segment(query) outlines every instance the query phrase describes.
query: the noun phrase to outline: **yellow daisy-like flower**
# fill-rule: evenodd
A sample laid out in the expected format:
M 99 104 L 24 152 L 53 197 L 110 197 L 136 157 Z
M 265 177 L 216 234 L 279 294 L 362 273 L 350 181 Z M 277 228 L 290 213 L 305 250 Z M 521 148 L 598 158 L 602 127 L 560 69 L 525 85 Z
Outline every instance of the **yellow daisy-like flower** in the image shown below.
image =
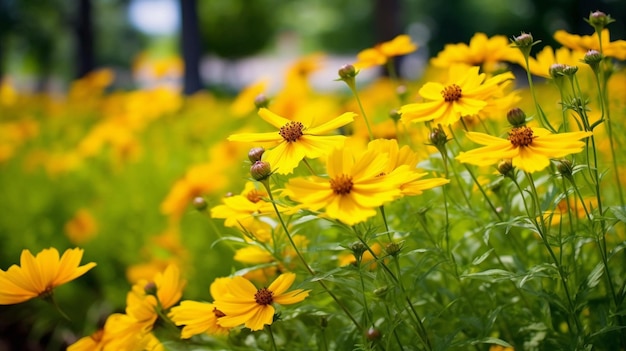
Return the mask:
M 404 105 L 400 109 L 403 122 L 422 122 L 434 120 L 434 124 L 450 125 L 456 122 L 463 116 L 469 116 L 477 114 L 488 104 L 487 100 L 503 95 L 499 84 L 515 77 L 509 72 L 489 78 L 483 73 L 479 73 L 479 67 L 468 67 L 455 65 L 450 68 L 448 81 L 445 85 L 437 82 L 428 82 L 419 90 L 418 94 L 428 101 Z
M 600 51 L 600 42 L 597 33 L 582 36 L 569 33 L 563 30 L 557 30 L 554 35 L 555 40 L 564 46 L 580 52 L 585 53 L 589 50 L 595 50 Z M 610 41 L 610 33 L 608 29 L 604 29 L 602 32 L 602 53 L 606 56 L 615 58 L 619 60 L 626 60 L 626 41 L 622 40 Z
M 259 215 L 270 215 L 274 213 L 274 208 L 271 202 L 268 201 L 269 196 L 265 190 L 257 188 L 254 182 L 248 182 L 244 185 L 244 189 L 240 195 L 229 196 L 222 198 L 222 204 L 216 206 L 211 209 L 211 217 L 216 218 L 225 218 L 224 225 L 230 227 L 237 227 L 242 226 L 247 227 L 254 218 Z M 282 206 L 277 205 L 279 211 L 285 210 Z
M 462 152 L 455 158 L 461 162 L 482 166 L 486 166 L 498 163 L 501 159 L 511 159 L 514 166 L 524 171 L 531 173 L 543 170 L 550 164 L 550 159 L 559 158 L 582 151 L 586 143 L 579 140 L 591 136 L 592 132 L 576 132 L 552 134 L 546 129 L 535 127 L 523 126 L 511 129 L 507 140 L 482 133 L 470 132 L 466 134 L 469 139 L 486 146 L 466 152 Z
M 407 166 L 399 167 L 386 175 L 389 159 L 388 154 L 382 153 L 377 150 L 368 150 L 357 155 L 352 150 L 345 148 L 343 149 L 336 149 L 328 156 L 326 168 L 327 167 L 328 178 L 316 177 L 290 179 L 283 194 L 301 203 L 301 207 L 315 211 L 324 208 L 327 216 L 351 225 L 364 221 L 368 218 L 375 215 L 378 207 L 403 195 L 399 186 L 415 179 L 415 174 L 410 173 Z
M 342 135 L 325 135 L 353 121 L 356 114 L 351 112 L 344 113 L 338 117 L 320 125 L 315 125 L 314 121 L 309 122 L 293 121 L 278 115 L 265 108 L 260 108 L 259 115 L 267 122 L 278 128 L 279 132 L 237 134 L 229 136 L 228 140 L 232 141 L 256 143 L 271 143 L 274 147 L 264 152 L 264 158 L 278 174 L 287 174 L 292 173 L 294 169 L 304 157 L 314 159 L 328 154 L 332 149 L 343 146 L 346 137 Z
M 266 288 L 257 289 L 250 281 L 240 276 L 234 277 L 226 283 L 227 293 L 218 297 L 214 303 L 225 315 L 218 320 L 219 325 L 223 327 L 233 327 L 242 325 L 254 331 L 263 329 L 265 325 L 272 325 L 275 309 L 273 304 L 285 305 L 297 303 L 302 301 L 309 295 L 309 290 L 298 289 L 287 292 L 293 283 L 296 277 L 295 273 L 284 273 L 277 278 Z
M 230 112 L 233 116 L 238 117 L 242 117 L 247 115 L 253 112 L 256 108 L 255 103 L 255 99 L 261 94 L 266 91 L 269 84 L 269 80 L 263 79 L 244 88 L 238 95 L 231 104 L 230 108 Z
M 170 312 L 169 316 L 176 325 L 180 326 L 184 326 L 181 332 L 181 339 L 187 339 L 193 336 L 205 333 L 211 335 L 223 335 L 228 334 L 230 328 L 221 327 L 218 323 L 219 319 L 225 315 L 213 303 L 201 302 L 190 300 L 186 300 L 181 302 L 179 306 L 173 307 Z M 221 296 L 227 293 L 226 284 L 232 278 L 218 278 L 210 285 L 210 292 L 213 297 Z
M 451 65 L 460 63 L 472 66 L 482 66 L 483 70 L 490 72 L 494 71 L 502 61 L 515 62 L 519 62 L 519 50 L 510 46 L 509 40 L 506 36 L 498 35 L 488 38 L 485 33 L 475 33 L 468 45 L 464 43 L 446 44 L 441 52 L 435 57 L 431 59 L 431 63 L 437 67 L 448 67 Z
M 408 178 L 406 183 L 401 184 L 400 187 L 402 194 L 408 196 L 421 194 L 425 190 L 429 189 L 449 183 L 449 179 L 441 178 L 421 179 L 429 173 L 419 173 L 414 171 L 419 161 L 418 155 L 406 144 L 401 148 L 399 147 L 396 139 L 377 139 L 372 141 L 368 145 L 368 149 L 388 154 L 389 160 L 384 174 L 392 173 L 396 169 L 404 165 L 409 167 L 409 171 L 415 174 L 414 179 Z
M 418 49 L 418 45 L 412 42 L 410 36 L 406 35 L 400 35 L 389 41 L 381 43 L 371 48 L 363 50 L 357 54 L 357 62 L 353 64 L 356 69 L 363 69 L 383 65 L 392 57 L 405 55 L 413 52 Z
M 79 267 L 84 250 L 79 248 L 67 249 L 60 258 L 56 248 L 43 249 L 34 257 L 28 249 L 22 251 L 20 259 L 20 266 L 13 265 L 6 271 L 0 270 L 0 305 L 18 304 L 39 296 L 49 296 L 54 288 L 80 277 L 97 264 L 92 262 Z

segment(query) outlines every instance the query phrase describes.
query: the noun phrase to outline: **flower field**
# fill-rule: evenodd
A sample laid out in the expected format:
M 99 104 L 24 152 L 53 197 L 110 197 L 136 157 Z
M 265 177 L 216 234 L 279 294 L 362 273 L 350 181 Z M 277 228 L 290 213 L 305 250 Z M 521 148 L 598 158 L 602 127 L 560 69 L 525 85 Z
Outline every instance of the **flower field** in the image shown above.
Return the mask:
M 562 46 L 538 48 L 539 39 L 525 32 L 515 36 L 475 34 L 469 42 L 449 44 L 432 57 L 419 80 L 406 80 L 396 75 L 395 59 L 420 49 L 407 34 L 365 49 L 337 70 L 338 93 L 315 91 L 308 78 L 325 63 L 322 53 L 300 58 L 285 71 L 279 91 L 269 92 L 265 80 L 251 85 L 231 99 L 205 90 L 189 97 L 168 86 L 125 91 L 110 89 L 114 72 L 103 69 L 74 82 L 67 93 L 42 95 L 19 92 L 7 78 L 0 88 L 0 348 L 62 350 L 626 350 L 626 168 L 624 119 L 626 115 L 626 41 L 610 37 L 611 16 L 598 11 L 589 14 L 589 35 L 557 31 L 553 37 Z M 361 82 L 359 72 L 387 67 L 388 76 Z

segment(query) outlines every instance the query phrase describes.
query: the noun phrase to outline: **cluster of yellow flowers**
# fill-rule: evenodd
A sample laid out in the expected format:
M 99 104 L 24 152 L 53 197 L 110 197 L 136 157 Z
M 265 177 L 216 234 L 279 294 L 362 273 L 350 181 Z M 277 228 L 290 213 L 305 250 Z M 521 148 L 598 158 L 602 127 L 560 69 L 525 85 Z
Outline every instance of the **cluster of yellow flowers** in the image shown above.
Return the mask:
M 533 37 L 523 32 L 509 43 L 508 38 L 477 33 L 468 44 L 450 44 L 432 60 L 427 75 L 431 80 L 417 86 L 393 77 L 358 91 L 355 83 L 360 69 L 393 64 L 392 57 L 413 53 L 419 47 L 406 34 L 358 53 L 356 61 L 339 69 L 339 77 L 354 95 L 354 101 L 329 101 L 314 92 L 306 79 L 319 65 L 320 56 L 313 55 L 298 62 L 288 71 L 284 89 L 271 98 L 265 96 L 267 81 L 257 82 L 243 91 L 228 108 L 234 118 L 230 125 L 215 123 L 227 141 L 214 142 L 206 162 L 192 164 L 173 184 L 159 207 L 172 231 L 158 238 L 158 245 L 170 252 L 170 260 L 152 259 L 149 269 L 126 272 L 133 285 L 127 294 L 124 313 L 111 313 L 99 330 L 74 342 L 67 350 L 161 350 L 166 348 L 156 330 L 163 321 L 179 338 L 189 339 L 198 335 L 223 336 L 243 327 L 253 331 L 267 329 L 275 348 L 271 324 L 280 318 L 281 305 L 297 304 L 308 297 L 329 296 L 358 330 L 367 331 L 365 339 L 379 345 L 375 330 L 383 323 L 368 314 L 366 301 L 360 319 L 335 295 L 322 273 L 326 266 L 311 263 L 306 257 L 321 240 L 310 231 L 324 231 L 332 225 L 360 240 L 326 259 L 340 266 L 381 268 L 382 276 L 401 287 L 403 302 L 413 314 L 415 338 L 431 351 L 433 342 L 400 278 L 400 264 L 395 273 L 385 264 L 399 256 L 404 244 L 396 233 L 404 216 L 385 211 L 396 204 L 421 215 L 411 204 L 432 197 L 445 204 L 444 240 L 432 240 L 439 251 L 446 252 L 446 262 L 456 263 L 451 243 L 449 209 L 451 186 L 458 186 L 459 203 L 464 200 L 471 207 L 468 185 L 478 188 L 499 221 L 506 224 L 502 208 L 494 206 L 481 181 L 469 165 L 479 166 L 484 179 L 509 180 L 519 189 L 528 224 L 546 246 L 569 300 L 567 276 L 549 241 L 550 226 L 561 226 L 567 213 L 597 223 L 591 212 L 598 209 L 598 218 L 604 218 L 596 143 L 605 138 L 612 144 L 597 148 L 614 161 L 616 202 L 623 204 L 620 173 L 615 156 L 607 101 L 600 101 L 599 112 L 589 113 L 586 105 L 570 96 L 602 79 L 609 59 L 626 60 L 626 41 L 610 41 L 608 29 L 599 28 L 593 36 L 576 36 L 559 30 L 554 38 L 565 46 L 557 49 L 546 47 L 532 58 Z M 77 141 L 71 162 L 51 173 L 69 170 L 109 145 L 121 162 L 140 157 L 139 134 L 160 116 L 179 112 L 187 102 L 169 88 L 146 92 L 120 94 L 92 103 L 107 116 L 92 126 L 86 136 Z M 223 237 L 223 242 L 235 241 L 233 261 L 253 266 L 216 279 L 210 284 L 210 301 L 181 300 L 187 284 L 185 254 L 178 233 L 180 223 L 191 205 L 217 221 L 216 233 L 240 233 L 236 239 Z M 80 265 L 83 249 L 68 249 L 61 257 L 54 247 L 34 255 L 24 249 L 19 265 L 0 272 L 0 304 L 17 304 L 40 296 L 52 301 L 53 289 L 87 273 L 96 263 Z M 576 197 L 550 197 L 552 207 L 541 204 L 533 175 L 548 169 L 573 185 Z M 38 134 L 30 122 L 0 124 L 0 132 L 15 136 L 0 143 L 0 164 L 9 159 L 25 140 Z M 81 208 L 64 226 L 71 243 L 90 242 L 99 228 L 90 212 Z M 541 107 L 531 76 L 553 79 L 560 89 L 561 105 L 555 108 L 557 118 Z M 231 172 L 247 149 L 251 179 L 243 184 L 233 181 Z M 574 182 L 580 161 L 597 195 L 583 198 Z M 505 63 L 522 65 L 528 75 L 529 91 L 515 90 L 515 75 L 506 69 Z M 102 89 L 112 78 L 104 71 L 81 83 Z M 4 85 L 0 87 L 0 105 L 14 104 L 14 94 Z M 586 332 L 572 306 L 568 323 L 582 333 Z M 504 340 L 488 338 L 493 350 L 513 350 Z M 598 239 L 606 272 L 611 285 L 611 274 L 607 266 L 605 238 Z M 255 110 L 262 121 L 257 130 L 239 121 L 253 118 Z M 619 72 L 602 88 L 625 83 L 624 73 Z M 582 61 L 586 76 L 577 80 L 573 77 Z M 75 88 L 68 98 L 80 99 L 81 88 Z M 535 118 L 528 118 L 522 108 L 535 110 Z M 161 104 L 151 109 L 142 107 L 157 99 Z M 622 91 L 617 101 L 623 109 L 626 96 Z M 238 189 L 223 196 L 215 196 L 225 189 Z M 301 224 L 314 220 L 322 224 L 307 227 Z M 466 173 L 456 172 L 457 165 L 465 167 Z M 519 186 L 525 176 L 527 190 Z M 492 247 L 478 264 L 494 251 Z M 577 113 L 566 113 L 568 107 Z

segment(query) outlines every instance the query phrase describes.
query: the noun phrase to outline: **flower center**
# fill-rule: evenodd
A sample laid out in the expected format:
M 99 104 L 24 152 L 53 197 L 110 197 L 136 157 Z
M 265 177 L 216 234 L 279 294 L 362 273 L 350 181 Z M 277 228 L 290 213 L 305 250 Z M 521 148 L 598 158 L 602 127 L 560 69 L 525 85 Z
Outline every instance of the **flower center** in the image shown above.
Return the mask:
M 330 181 L 331 188 L 335 194 L 340 195 L 344 195 L 349 194 L 353 186 L 352 177 L 343 174 L 331 180 Z
M 269 290 L 266 288 L 262 288 L 257 291 L 254 296 L 257 303 L 257 304 L 262 305 L 270 305 L 273 301 L 273 292 Z
M 291 121 L 286 124 L 280 128 L 279 133 L 287 142 L 294 142 L 298 140 L 303 135 L 303 131 L 304 125 L 300 122 Z
M 216 308 L 215 309 L 214 307 L 213 312 L 216 318 L 220 318 L 225 316 L 225 314 Z
M 248 192 L 246 196 L 249 201 L 253 203 L 256 203 L 262 200 L 262 196 L 266 195 L 265 194 L 256 190 L 251 190 L 253 191 Z
M 461 87 L 456 84 L 451 84 L 453 85 L 446 86 L 441 92 L 441 93 L 443 97 L 446 102 L 451 102 L 459 100 L 462 96 L 462 91 Z
M 527 146 L 532 144 L 533 138 L 533 132 L 531 128 L 525 126 L 521 126 L 523 127 L 513 128 L 509 133 L 508 139 L 511 143 L 511 144 L 517 147 L 522 147 Z

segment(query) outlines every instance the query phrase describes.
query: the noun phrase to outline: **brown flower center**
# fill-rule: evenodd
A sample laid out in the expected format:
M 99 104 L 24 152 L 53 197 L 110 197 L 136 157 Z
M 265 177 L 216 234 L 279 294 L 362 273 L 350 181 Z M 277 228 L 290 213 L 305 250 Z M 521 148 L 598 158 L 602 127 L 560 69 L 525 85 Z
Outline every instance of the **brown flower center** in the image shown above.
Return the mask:
M 213 312 L 216 318 L 220 318 L 225 316 L 225 314 L 216 308 L 215 309 L 214 307 Z
M 258 290 L 255 294 L 255 301 L 260 305 L 270 305 L 273 301 L 273 292 L 267 289 L 268 288 L 263 288 Z
M 331 180 L 330 181 L 331 188 L 335 194 L 340 195 L 344 195 L 349 194 L 352 189 L 353 185 L 352 178 L 344 174 L 341 175 Z
M 253 203 L 256 203 L 262 200 L 262 196 L 263 196 L 266 194 L 253 189 L 252 191 L 248 192 L 246 196 L 249 201 Z
M 462 96 L 462 91 L 461 87 L 456 84 L 451 84 L 453 85 L 446 86 L 441 92 L 442 96 L 446 102 L 451 102 L 459 100 Z
M 527 146 L 532 144 L 533 138 L 533 132 L 531 128 L 525 126 L 521 126 L 523 127 L 513 128 L 509 133 L 508 140 L 516 147 L 522 147 Z
M 287 142 L 294 142 L 298 140 L 303 134 L 304 125 L 300 122 L 291 121 L 286 124 L 280 128 L 279 133 Z

